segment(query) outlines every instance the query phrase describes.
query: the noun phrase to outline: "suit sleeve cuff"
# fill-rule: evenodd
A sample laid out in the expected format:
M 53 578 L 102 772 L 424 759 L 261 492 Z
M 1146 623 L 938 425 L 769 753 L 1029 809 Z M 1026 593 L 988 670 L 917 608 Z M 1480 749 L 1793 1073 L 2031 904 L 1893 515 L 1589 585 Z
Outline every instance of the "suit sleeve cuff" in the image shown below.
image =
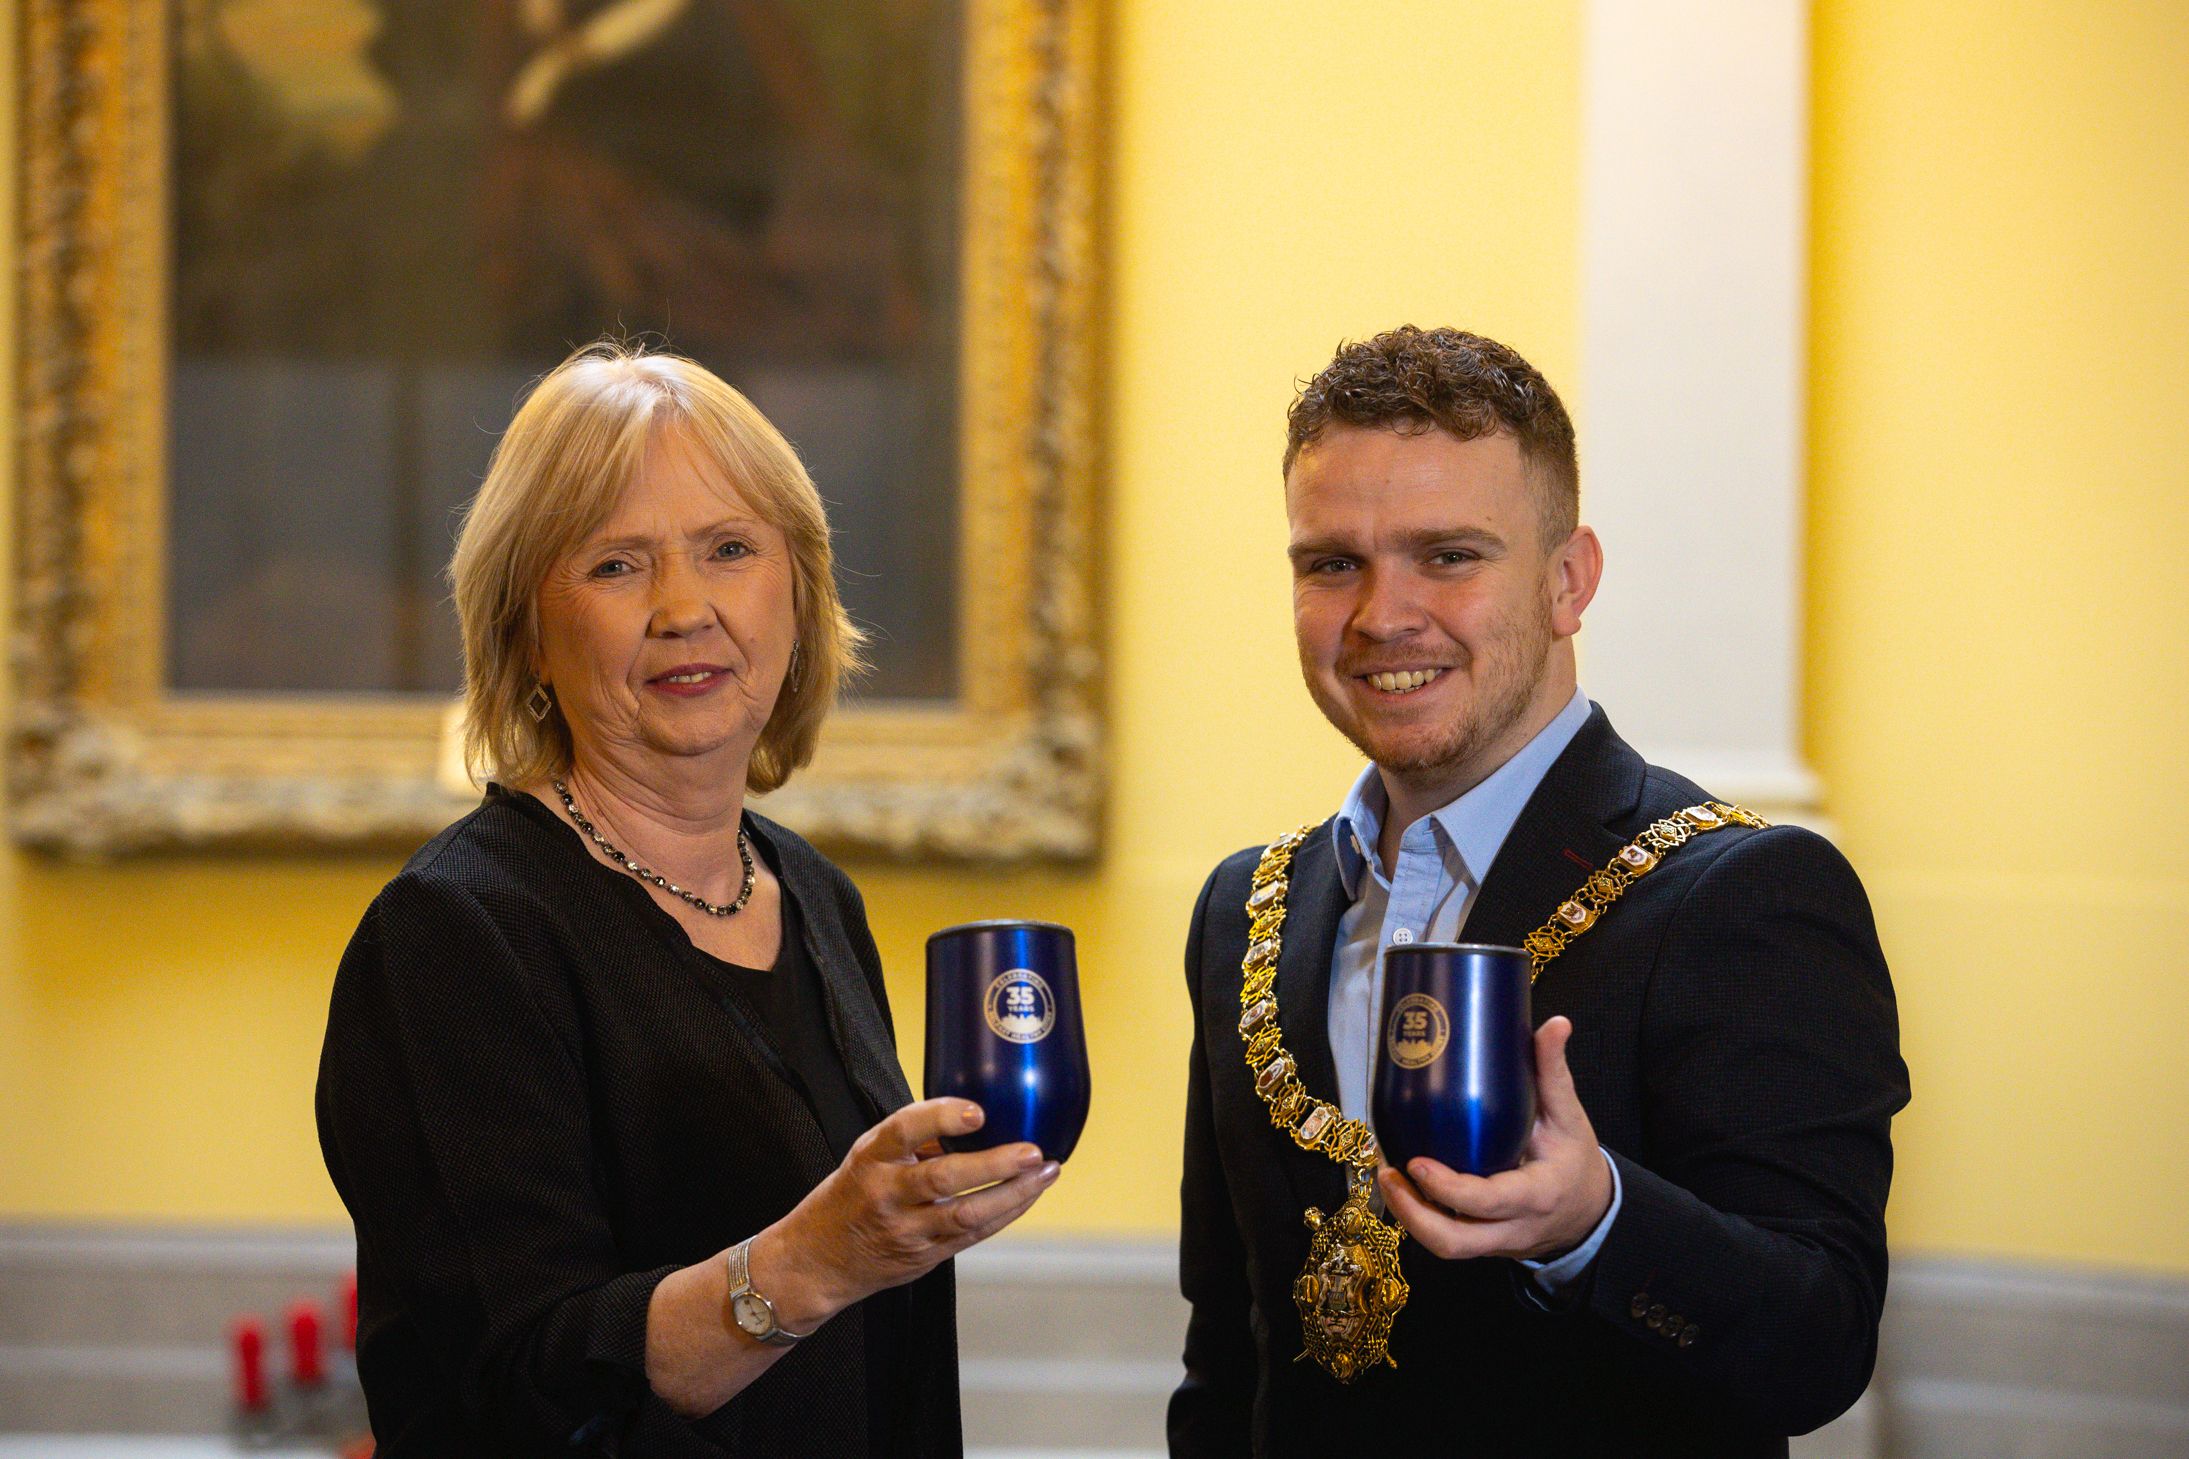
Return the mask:
M 1521 1259 L 1519 1264 L 1530 1272 L 1533 1285 L 1547 1297 L 1555 1297 L 1585 1273 L 1603 1246 L 1620 1211 L 1623 1200 L 1623 1186 L 1618 1163 L 1599 1147 L 1611 1174 L 1612 1194 L 1606 1212 L 1582 1243 L 1562 1256 L 1548 1261 Z

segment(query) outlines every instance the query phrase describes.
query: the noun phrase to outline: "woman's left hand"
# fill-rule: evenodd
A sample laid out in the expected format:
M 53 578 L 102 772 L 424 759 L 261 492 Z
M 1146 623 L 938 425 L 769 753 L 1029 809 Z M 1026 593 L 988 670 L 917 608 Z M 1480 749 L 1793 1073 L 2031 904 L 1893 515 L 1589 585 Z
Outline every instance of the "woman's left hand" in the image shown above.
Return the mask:
M 790 1213 L 752 1238 L 746 1258 L 750 1282 L 774 1305 L 778 1321 L 793 1333 L 810 1334 L 842 1309 L 877 1291 L 912 1280 L 1017 1219 L 1054 1181 L 1059 1168 L 1031 1145 L 1014 1144 L 977 1152 L 943 1154 L 940 1138 L 971 1132 L 982 1123 L 979 1109 L 963 1099 L 936 1099 L 901 1108 L 862 1135 L 844 1161 Z M 788 1351 L 752 1341 L 728 1319 L 726 1265 L 719 1255 L 663 1278 L 648 1309 L 646 1372 L 652 1388 L 675 1411 L 689 1417 L 714 1412 Z
M 971 1133 L 984 1119 L 977 1106 L 963 1099 L 942 1097 L 902 1108 L 863 1134 L 837 1169 L 788 1215 L 755 1239 L 750 1255 L 754 1284 L 770 1293 L 786 1323 L 801 1331 L 800 1320 L 816 1323 L 875 1292 L 913 1280 L 1016 1220 L 1054 1182 L 1059 1168 L 1030 1143 L 955 1154 L 941 1154 L 941 1138 Z

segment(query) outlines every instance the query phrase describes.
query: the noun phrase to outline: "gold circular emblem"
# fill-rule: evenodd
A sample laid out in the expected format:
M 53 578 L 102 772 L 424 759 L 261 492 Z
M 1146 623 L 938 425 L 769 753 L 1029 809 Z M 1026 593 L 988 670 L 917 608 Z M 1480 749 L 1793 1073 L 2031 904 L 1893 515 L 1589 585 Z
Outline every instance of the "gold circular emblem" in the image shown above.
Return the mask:
M 1008 1042 L 1023 1044 L 1039 1042 L 1049 1034 L 1055 1021 L 1055 1000 L 1047 982 L 1031 969 L 1019 968 L 1004 971 L 990 981 L 984 997 L 984 1016 L 992 1032 Z
M 1450 1034 L 1449 1018 L 1443 1006 L 1432 997 L 1419 992 L 1406 995 L 1395 1006 L 1387 1023 L 1386 1047 L 1389 1058 L 1402 1069 L 1418 1069 L 1435 1060 L 1447 1046 Z

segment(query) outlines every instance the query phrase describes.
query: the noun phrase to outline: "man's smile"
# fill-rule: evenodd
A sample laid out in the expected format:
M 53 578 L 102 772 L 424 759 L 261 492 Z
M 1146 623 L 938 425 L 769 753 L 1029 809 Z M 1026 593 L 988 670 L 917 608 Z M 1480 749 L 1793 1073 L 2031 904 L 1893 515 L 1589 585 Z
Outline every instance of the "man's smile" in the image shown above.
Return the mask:
M 1438 679 L 1448 671 L 1445 667 L 1440 667 L 1370 672 L 1352 676 L 1385 694 L 1403 695 L 1415 692 Z

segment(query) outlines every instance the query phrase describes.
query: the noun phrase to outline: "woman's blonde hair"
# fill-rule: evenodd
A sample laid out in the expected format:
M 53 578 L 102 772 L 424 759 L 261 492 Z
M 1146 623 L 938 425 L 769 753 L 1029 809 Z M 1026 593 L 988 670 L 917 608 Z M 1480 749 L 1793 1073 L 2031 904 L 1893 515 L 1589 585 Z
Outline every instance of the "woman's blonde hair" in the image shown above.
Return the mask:
M 464 514 L 449 571 L 464 647 L 464 755 L 473 778 L 525 785 L 568 771 L 573 743 L 559 703 L 537 720 L 526 706 L 538 685 L 533 668 L 538 650 L 537 595 L 550 570 L 608 519 L 636 474 L 655 432 L 672 427 L 722 470 L 760 516 L 786 534 L 791 559 L 798 658 L 750 757 L 746 786 L 757 794 L 777 788 L 811 758 L 821 726 L 842 685 L 866 667 L 859 653 L 865 636 L 846 615 L 835 585 L 830 533 L 821 498 L 790 443 L 742 394 L 697 363 L 677 355 L 605 340 L 577 351 L 535 385 L 496 447 L 483 484 Z

